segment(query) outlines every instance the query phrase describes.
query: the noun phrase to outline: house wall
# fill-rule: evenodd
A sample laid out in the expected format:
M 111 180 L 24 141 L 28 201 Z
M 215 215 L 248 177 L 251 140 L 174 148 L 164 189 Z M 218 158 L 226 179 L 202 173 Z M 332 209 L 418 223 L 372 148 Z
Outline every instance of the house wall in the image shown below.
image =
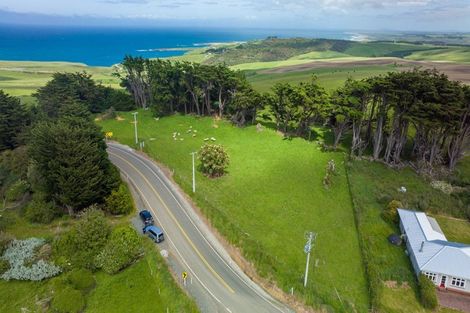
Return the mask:
M 440 273 L 436 273 L 436 280 L 432 282 L 437 286 L 435 287 L 440 287 L 442 276 L 446 276 L 447 277 L 445 285 L 445 288 L 449 290 L 457 292 L 462 293 L 470 294 L 470 280 L 466 279 L 465 282 L 465 287 L 463 288 L 454 287 L 451 285 L 452 277 L 451 275 L 444 274 Z
M 465 286 L 464 288 L 460 288 L 451 286 L 451 281 L 452 277 L 449 277 L 447 287 L 448 290 L 451 290 L 456 292 L 470 294 L 470 280 L 466 279 L 465 282 Z

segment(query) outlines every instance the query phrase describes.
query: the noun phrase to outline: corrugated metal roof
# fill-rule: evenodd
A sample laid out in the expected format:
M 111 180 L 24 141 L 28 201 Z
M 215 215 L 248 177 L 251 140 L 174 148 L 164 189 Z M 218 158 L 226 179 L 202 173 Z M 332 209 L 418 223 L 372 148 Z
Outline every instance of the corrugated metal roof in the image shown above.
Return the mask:
M 406 210 L 402 209 L 398 209 L 399 214 L 411 251 L 417 263 L 419 272 L 424 271 L 428 271 L 445 274 L 462 278 L 470 279 L 470 246 L 465 244 L 449 242 L 439 228 L 437 229 L 428 218 L 425 213 Z

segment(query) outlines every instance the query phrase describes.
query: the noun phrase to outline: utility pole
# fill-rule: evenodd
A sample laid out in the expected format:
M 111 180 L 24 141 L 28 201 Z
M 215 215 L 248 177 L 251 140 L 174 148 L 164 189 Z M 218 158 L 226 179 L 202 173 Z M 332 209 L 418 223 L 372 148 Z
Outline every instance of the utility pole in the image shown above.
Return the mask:
M 313 245 L 316 238 L 316 234 L 312 232 L 308 232 L 306 235 L 307 242 L 304 248 L 304 251 L 307 255 L 306 267 L 305 271 L 304 282 L 304 287 L 306 287 L 308 278 L 308 273 L 310 257 L 310 253 Z
M 189 153 L 192 155 L 192 188 L 194 194 L 196 190 L 195 171 L 195 156 L 196 152 Z
M 134 116 L 134 121 L 135 137 L 135 141 L 136 145 L 138 144 L 138 140 L 137 127 L 137 120 L 136 115 L 137 117 L 138 112 L 135 112 L 131 114 Z

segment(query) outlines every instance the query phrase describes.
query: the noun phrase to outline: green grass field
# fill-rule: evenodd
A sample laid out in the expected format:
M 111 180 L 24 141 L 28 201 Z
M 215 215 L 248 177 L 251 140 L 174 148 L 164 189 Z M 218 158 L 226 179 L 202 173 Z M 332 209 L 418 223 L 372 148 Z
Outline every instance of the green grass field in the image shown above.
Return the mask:
M 288 291 L 291 287 L 311 305 L 330 304 L 338 311 L 351 304 L 361 312 L 366 311 L 369 304 L 366 284 L 351 203 L 341 153 L 322 153 L 316 144 L 300 139 L 285 140 L 273 130 L 267 129 L 258 133 L 255 127 L 237 128 L 224 121 L 188 116 L 174 116 L 155 120 L 149 111 L 139 111 L 139 137 L 146 141 L 146 150 L 151 156 L 167 165 L 174 173 L 174 178 L 187 193 L 191 195 L 191 159 L 189 153 L 198 149 L 203 143 L 204 138 L 216 137 L 216 142 L 227 147 L 231 162 L 227 175 L 218 179 L 210 179 L 197 172 L 197 192 L 193 199 L 211 221 L 229 241 L 242 248 L 247 258 L 255 264 L 260 274 L 274 280 L 283 290 Z M 105 131 L 113 131 L 116 139 L 129 145 L 133 144 L 133 127 L 130 113 L 122 113 L 123 121 L 107 120 L 99 123 Z M 319 233 L 313 255 L 313 265 L 308 287 L 305 291 L 302 286 L 302 277 L 305 265 L 303 247 L 305 243 L 304 234 L 307 230 Z M 331 159 L 335 160 L 339 171 L 330 190 L 326 190 L 322 184 L 326 163 Z M 191 125 L 197 132 L 197 136 L 193 137 L 186 133 Z M 173 140 L 172 132 L 181 132 L 181 140 Z
M 444 61 L 448 61 L 462 63 L 470 63 L 470 47 L 453 47 L 445 48 L 438 48 L 430 50 L 413 52 L 411 55 L 405 57 L 406 59 L 423 61 L 421 60 L 438 61 L 442 62 Z
M 246 73 L 248 79 L 255 89 L 261 92 L 269 91 L 275 83 L 286 82 L 297 84 L 303 81 L 308 81 L 314 73 L 318 78 L 318 83 L 326 89 L 328 90 L 332 90 L 342 85 L 347 78 L 350 77 L 357 79 L 361 79 L 377 75 L 384 74 L 390 71 L 395 71 L 400 69 L 392 65 L 387 66 L 365 66 L 320 68 L 311 70 L 282 73 L 273 73 L 265 74 L 254 71 Z
M 4 90 L 11 95 L 16 96 L 28 96 L 35 92 L 40 87 L 44 86 L 51 77 L 54 72 L 80 72 L 85 71 L 91 74 L 96 81 L 106 86 L 119 87 L 119 80 L 111 74 L 115 71 L 112 67 L 91 67 L 84 64 L 63 62 L 38 62 L 16 61 L 0 61 L 0 89 Z

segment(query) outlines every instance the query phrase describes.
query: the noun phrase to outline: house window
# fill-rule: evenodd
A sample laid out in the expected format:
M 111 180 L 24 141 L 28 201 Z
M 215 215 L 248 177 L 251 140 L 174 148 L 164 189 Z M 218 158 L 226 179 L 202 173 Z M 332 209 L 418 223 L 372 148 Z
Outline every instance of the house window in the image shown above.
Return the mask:
M 424 275 L 429 279 L 434 282 L 436 282 L 437 276 L 437 274 L 429 272 L 423 272 Z
M 451 286 L 461 288 L 465 288 L 465 279 L 460 278 L 452 277 L 451 284 Z

